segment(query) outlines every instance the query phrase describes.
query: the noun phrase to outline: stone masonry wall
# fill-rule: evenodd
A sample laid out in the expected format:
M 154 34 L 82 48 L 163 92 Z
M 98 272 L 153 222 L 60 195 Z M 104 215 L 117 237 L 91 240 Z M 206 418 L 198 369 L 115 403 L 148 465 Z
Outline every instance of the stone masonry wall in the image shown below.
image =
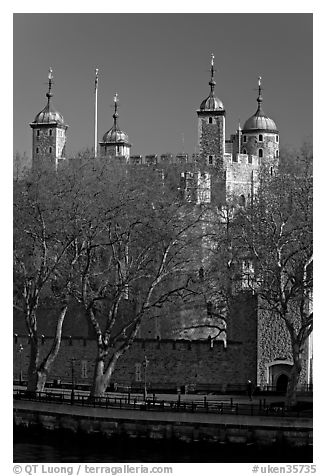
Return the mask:
M 281 318 L 270 311 L 263 309 L 261 305 L 258 315 L 258 331 L 257 341 L 258 345 L 257 354 L 257 383 L 262 386 L 272 384 L 272 382 L 268 380 L 268 366 L 274 362 L 278 362 L 282 366 L 282 361 L 287 362 L 292 362 L 292 354 L 290 336 L 284 322 Z M 303 366 L 300 377 L 300 384 L 308 383 L 307 380 L 308 356 L 306 350 L 303 355 Z
M 208 123 L 208 117 L 199 117 L 199 144 L 201 157 L 205 159 L 210 155 L 215 156 L 215 162 L 217 167 L 222 167 L 225 145 L 225 118 L 223 115 L 213 116 L 213 124 Z
M 174 340 L 136 340 L 130 349 L 118 362 L 112 381 L 124 385 L 138 384 L 140 386 L 144 380 L 144 368 L 142 364 L 146 356 L 149 361 L 147 369 L 147 383 L 152 384 L 170 385 L 174 388 L 187 384 L 217 384 L 226 386 L 228 384 L 245 384 L 248 378 L 254 379 L 256 371 L 256 351 L 255 346 L 249 343 L 235 342 L 229 342 L 225 349 L 222 342 L 211 344 L 209 340 L 196 341 Z M 74 367 L 75 383 L 90 383 L 93 375 L 96 344 L 94 340 L 71 338 L 63 338 L 58 356 L 51 370 L 49 381 L 59 378 L 66 382 L 71 382 L 72 376 L 72 364 Z M 21 365 L 23 379 L 27 374 L 29 351 L 28 337 L 24 336 L 19 336 L 14 339 L 14 377 L 18 379 Z M 41 357 L 47 354 L 50 348 L 52 339 L 45 338 L 44 343 L 40 342 Z M 138 383 L 137 380 L 137 366 L 140 370 Z M 23 351 L 19 352 L 19 345 L 23 345 Z M 71 359 L 76 359 L 73 365 Z

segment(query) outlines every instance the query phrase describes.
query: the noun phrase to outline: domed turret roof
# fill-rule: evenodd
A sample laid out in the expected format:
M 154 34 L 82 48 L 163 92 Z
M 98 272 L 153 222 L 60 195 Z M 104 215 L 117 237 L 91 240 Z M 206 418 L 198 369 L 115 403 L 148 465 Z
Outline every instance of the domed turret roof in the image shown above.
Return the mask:
M 209 96 L 202 101 L 200 105 L 200 111 L 215 111 L 224 110 L 224 106 L 221 100 L 215 96 L 214 90 L 215 88 L 216 83 L 214 79 L 214 71 L 215 73 L 214 64 L 214 56 L 212 53 L 211 58 L 211 77 L 209 83 L 211 90 Z
M 213 95 L 210 94 L 207 98 L 203 100 L 200 106 L 200 110 L 203 111 L 207 111 L 224 110 L 224 106 L 221 100 Z
M 117 113 L 118 107 L 118 96 L 119 95 L 115 94 L 114 99 L 115 110 L 113 115 L 114 123 L 112 128 L 104 134 L 102 142 L 105 143 L 118 143 L 129 144 L 129 139 L 127 134 L 119 128 L 118 121 L 117 122 L 118 116 L 118 111 Z
M 265 114 L 263 110 L 261 105 L 263 100 L 261 93 L 261 79 L 260 77 L 258 82 L 259 88 L 259 94 L 257 99 L 258 107 L 256 113 L 249 118 L 244 124 L 242 131 L 242 133 L 246 133 L 256 131 L 263 131 L 275 133 L 278 133 L 277 127 L 274 121 Z
M 257 109 L 257 112 L 246 121 L 243 127 L 242 133 L 243 132 L 247 132 L 255 130 L 264 130 L 274 132 L 278 132 L 275 122 L 270 118 L 263 113 L 263 111 L 258 111 Z
M 54 106 L 51 103 L 51 98 L 53 95 L 51 91 L 53 78 L 52 73 L 52 69 L 50 67 L 48 77 L 49 82 L 48 85 L 48 91 L 46 94 L 47 100 L 47 104 L 43 110 L 37 114 L 34 120 L 30 125 L 37 124 L 51 124 L 55 123 L 57 125 L 66 126 L 62 115 L 52 107 Z
M 117 129 L 114 125 L 109 131 L 104 134 L 103 138 L 103 142 L 109 143 L 116 142 L 128 143 L 129 139 L 127 134 L 118 128 Z
M 48 101 L 48 103 L 46 106 L 42 111 L 37 114 L 33 122 L 36 123 L 40 124 L 55 123 L 59 125 L 65 125 L 63 116 L 51 106 Z

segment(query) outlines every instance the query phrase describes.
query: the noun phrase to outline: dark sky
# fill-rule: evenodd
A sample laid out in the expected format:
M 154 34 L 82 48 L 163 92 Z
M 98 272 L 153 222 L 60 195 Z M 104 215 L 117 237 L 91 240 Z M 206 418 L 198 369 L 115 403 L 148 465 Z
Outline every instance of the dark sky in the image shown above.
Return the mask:
M 194 152 L 197 138 L 197 110 L 201 101 L 209 94 L 210 54 L 215 53 L 216 77 L 216 94 L 223 101 L 226 111 L 226 129 L 227 137 L 237 129 L 239 118 L 241 124 L 256 111 L 257 77 L 262 75 L 264 112 L 275 121 L 280 131 L 280 145 L 300 146 L 305 139 L 311 139 L 313 92 L 312 14 L 251 14 L 196 13 L 192 14 L 139 14 L 89 13 L 37 14 L 14 14 L 13 83 L 14 110 L 13 123 L 14 151 L 31 153 L 32 133 L 29 124 L 46 103 L 47 79 L 48 68 L 52 66 L 55 82 L 53 103 L 69 125 L 67 145 L 68 155 L 94 145 L 94 68 L 99 67 L 98 114 L 98 139 L 112 126 L 112 106 L 114 93 L 118 92 L 120 100 L 119 125 L 128 134 L 132 145 L 132 154 L 143 154 L 185 151 L 189 153 Z

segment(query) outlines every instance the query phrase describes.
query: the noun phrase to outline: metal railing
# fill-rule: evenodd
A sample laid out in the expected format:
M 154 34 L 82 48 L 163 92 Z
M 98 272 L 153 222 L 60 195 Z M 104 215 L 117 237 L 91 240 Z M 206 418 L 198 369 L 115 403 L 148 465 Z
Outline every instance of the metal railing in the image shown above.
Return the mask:
M 123 395 L 99 397 L 91 397 L 73 390 L 60 391 L 30 392 L 26 390 L 18 389 L 14 389 L 14 400 L 26 400 L 47 403 L 68 404 L 86 407 L 114 408 L 124 410 L 134 410 L 168 412 L 180 412 L 226 414 L 239 415 L 282 417 L 292 417 L 297 418 L 304 417 L 308 418 L 312 417 L 312 403 L 304 402 L 293 408 L 287 408 L 283 402 L 277 402 L 267 403 L 265 399 L 260 399 L 258 404 L 233 402 L 233 398 L 226 402 L 224 401 L 210 400 L 205 396 L 200 400 L 187 400 L 182 401 L 179 395 L 177 400 L 168 400 L 158 399 L 154 396 L 145 400 L 141 395 L 133 395 L 130 393 Z
M 205 393 L 207 394 L 222 395 L 226 394 L 231 395 L 247 395 L 247 384 L 218 384 L 212 383 L 179 385 L 174 382 L 170 383 L 159 383 L 161 384 L 148 383 L 147 388 L 148 392 L 153 393 L 162 393 L 201 394 Z M 109 392 L 142 393 L 144 388 L 144 383 L 134 384 L 126 384 L 112 383 L 108 389 Z M 255 397 L 273 395 L 284 395 L 285 391 L 279 390 L 276 386 L 268 385 L 254 388 L 254 393 Z M 73 383 L 56 378 L 51 381 L 47 381 L 45 385 L 46 389 L 52 388 L 59 389 L 71 389 Z M 313 384 L 300 384 L 296 392 L 304 394 L 313 392 Z M 80 390 L 89 391 L 92 386 L 88 383 L 75 382 L 74 387 Z M 26 379 L 20 380 L 14 378 L 14 385 L 27 386 Z

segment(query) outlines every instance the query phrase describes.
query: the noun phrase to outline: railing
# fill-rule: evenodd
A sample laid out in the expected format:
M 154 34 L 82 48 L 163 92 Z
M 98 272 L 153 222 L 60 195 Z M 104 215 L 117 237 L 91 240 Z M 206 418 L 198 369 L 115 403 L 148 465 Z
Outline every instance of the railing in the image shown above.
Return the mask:
M 14 400 L 25 400 L 49 403 L 63 403 L 85 407 L 115 408 L 127 410 L 139 410 L 146 411 L 208 413 L 257 416 L 304 417 L 308 418 L 312 417 L 312 404 L 308 402 L 303 402 L 295 408 L 287 408 L 283 402 L 273 402 L 268 404 L 265 399 L 260 399 L 259 404 L 247 403 L 234 403 L 232 397 L 228 402 L 222 401 L 210 400 L 205 396 L 200 400 L 193 400 L 181 401 L 180 395 L 177 400 L 170 401 L 168 400 L 157 399 L 154 394 L 152 398 L 144 400 L 142 396 L 129 393 L 127 395 L 98 397 L 91 397 L 73 390 L 69 391 L 34 392 L 30 392 L 26 390 L 14 389 Z
M 221 395 L 225 394 L 232 395 L 243 395 L 247 394 L 247 384 L 221 384 L 209 383 L 197 384 L 179 385 L 174 382 L 157 384 L 149 382 L 147 386 L 150 393 L 163 393 L 202 394 L 208 394 Z M 144 383 L 134 384 L 116 384 L 111 384 L 107 391 L 113 392 L 136 393 L 142 393 L 144 388 Z M 254 388 L 255 397 L 271 395 L 284 395 L 285 391 L 271 385 L 264 385 L 266 386 Z M 72 382 L 63 381 L 59 378 L 46 382 L 46 388 L 67 389 L 72 389 Z M 300 384 L 297 390 L 298 393 L 311 393 L 313 390 L 313 384 Z M 91 386 L 87 383 L 75 382 L 75 389 L 89 391 Z M 28 381 L 24 380 L 21 383 L 18 379 L 14 379 L 14 385 L 26 386 Z

